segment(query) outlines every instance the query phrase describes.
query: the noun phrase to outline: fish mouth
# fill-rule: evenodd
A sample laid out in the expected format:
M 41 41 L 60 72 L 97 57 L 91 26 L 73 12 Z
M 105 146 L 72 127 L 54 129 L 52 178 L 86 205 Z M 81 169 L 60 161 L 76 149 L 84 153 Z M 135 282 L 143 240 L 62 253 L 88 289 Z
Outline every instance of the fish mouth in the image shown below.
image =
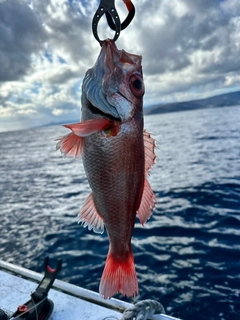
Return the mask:
M 129 97 L 129 75 L 133 73 L 137 68 L 141 67 L 141 56 L 130 54 L 122 50 L 118 50 L 114 41 L 109 39 L 108 39 L 103 42 L 101 50 L 97 60 L 93 68 L 89 69 L 87 72 L 83 82 L 82 90 L 85 94 L 87 99 L 95 109 L 95 113 L 111 117 L 118 120 L 125 121 L 132 118 L 134 111 L 134 104 Z M 100 111 L 96 111 L 97 108 Z
M 89 100 L 88 102 L 88 108 L 91 112 L 93 114 L 98 116 L 102 118 L 106 118 L 112 121 L 121 122 L 121 118 L 119 117 L 120 116 L 116 117 L 109 113 L 106 113 L 105 110 L 100 109 L 99 107 L 95 107 Z

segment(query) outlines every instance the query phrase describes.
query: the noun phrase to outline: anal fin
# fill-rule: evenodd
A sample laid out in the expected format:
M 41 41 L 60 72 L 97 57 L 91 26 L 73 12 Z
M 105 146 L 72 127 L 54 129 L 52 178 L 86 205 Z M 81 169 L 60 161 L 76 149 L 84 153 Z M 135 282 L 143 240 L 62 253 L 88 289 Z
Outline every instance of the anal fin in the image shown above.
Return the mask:
M 90 193 L 90 194 L 85 201 L 85 202 L 78 216 L 78 223 L 82 223 L 83 227 L 88 227 L 89 230 L 93 229 L 94 232 L 99 233 L 103 233 L 104 231 L 104 223 L 102 218 L 97 211 L 97 210 L 94 203 L 92 193 Z

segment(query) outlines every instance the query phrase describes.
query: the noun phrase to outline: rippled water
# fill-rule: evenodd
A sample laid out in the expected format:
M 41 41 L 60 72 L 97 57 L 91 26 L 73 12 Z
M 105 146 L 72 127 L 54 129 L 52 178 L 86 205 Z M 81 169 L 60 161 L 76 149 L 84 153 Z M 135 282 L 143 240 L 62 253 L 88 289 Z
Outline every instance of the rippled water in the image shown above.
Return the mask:
M 240 319 L 240 107 L 218 108 L 150 116 L 145 117 L 145 126 L 154 136 L 158 143 L 157 155 L 158 159 L 150 177 L 151 184 L 158 197 L 157 207 L 152 217 L 144 228 L 137 220 L 132 241 L 140 290 L 138 297 L 130 301 L 142 300 L 147 298 L 156 299 L 162 303 L 169 314 L 187 320 L 194 319 Z M 81 161 L 65 159 L 55 150 L 55 138 L 67 132 L 64 128 L 56 126 L 17 132 L 1 133 L 0 138 L 1 157 L 0 162 L 0 258 L 42 273 L 42 261 L 47 254 L 54 259 L 63 258 L 63 267 L 59 278 L 92 290 L 97 291 L 108 248 L 108 242 L 106 232 L 102 235 L 95 234 L 77 225 L 76 216 L 89 191 Z

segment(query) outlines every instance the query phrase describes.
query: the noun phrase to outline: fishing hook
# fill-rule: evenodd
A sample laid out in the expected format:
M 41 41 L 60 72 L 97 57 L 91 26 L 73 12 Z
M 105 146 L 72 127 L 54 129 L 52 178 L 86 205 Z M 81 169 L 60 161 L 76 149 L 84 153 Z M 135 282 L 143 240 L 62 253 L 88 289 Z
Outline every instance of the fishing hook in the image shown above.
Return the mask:
M 92 31 L 95 38 L 100 44 L 102 47 L 102 44 L 103 40 L 100 40 L 97 31 L 97 27 L 100 20 L 103 15 L 105 14 L 107 19 L 108 24 L 111 29 L 115 31 L 115 36 L 114 34 L 113 42 L 117 40 L 120 34 L 121 30 L 125 29 L 130 23 L 132 20 L 135 14 L 135 8 L 131 1 L 132 0 L 123 0 L 129 12 L 126 18 L 123 22 L 122 25 L 120 19 L 114 4 L 115 0 L 101 0 L 98 8 L 93 18 L 92 23 Z

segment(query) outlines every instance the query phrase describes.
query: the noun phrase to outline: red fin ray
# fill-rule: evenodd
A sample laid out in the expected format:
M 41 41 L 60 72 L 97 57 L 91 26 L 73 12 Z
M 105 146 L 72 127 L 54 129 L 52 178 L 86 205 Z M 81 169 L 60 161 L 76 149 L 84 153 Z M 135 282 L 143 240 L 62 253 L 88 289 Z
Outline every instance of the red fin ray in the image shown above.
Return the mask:
M 56 146 L 56 150 L 60 150 L 66 157 L 76 157 L 74 158 L 81 156 L 83 149 L 83 138 L 81 137 L 76 136 L 74 133 L 71 133 L 67 135 L 56 139 L 56 140 L 60 140 L 59 141 Z
M 84 227 L 88 227 L 89 230 L 93 229 L 94 232 L 99 233 L 103 233 L 104 231 L 104 223 L 102 218 L 95 207 L 94 200 L 93 202 L 92 192 L 87 198 L 79 214 L 78 219 L 79 217 L 78 221 L 80 224 L 81 222 Z
M 115 294 L 119 292 L 128 297 L 134 296 L 138 294 L 138 283 L 135 268 L 134 262 L 134 258 L 131 249 L 128 256 L 125 260 L 120 261 L 114 257 L 113 253 L 109 252 L 106 262 L 104 270 L 102 276 L 99 289 L 100 293 L 105 299 L 110 298 Z
M 137 212 L 139 219 L 143 226 L 150 217 L 157 201 L 157 199 L 151 188 L 151 187 L 146 177 L 149 173 L 149 171 L 152 167 L 152 166 L 155 162 L 156 156 L 154 151 L 155 147 L 155 139 L 152 138 L 150 134 L 145 129 L 143 132 L 144 141 L 145 161 L 145 177 L 144 184 L 141 201 L 138 209 Z
M 108 128 L 110 126 L 111 122 L 109 120 L 100 118 L 98 119 L 94 119 L 81 122 L 67 125 L 63 125 L 66 127 L 73 131 L 68 135 L 55 139 L 59 141 L 56 146 L 56 150 L 60 149 L 60 150 L 65 156 L 70 157 L 76 157 L 74 158 L 81 156 L 81 155 L 83 151 L 83 147 L 84 137 L 85 137 L 98 131 L 104 130 Z
M 145 174 L 147 175 L 152 166 L 155 162 L 156 156 L 154 151 L 155 147 L 155 139 L 152 138 L 150 134 L 145 129 L 143 132 L 144 142 L 145 160 Z
M 109 120 L 100 118 L 98 119 L 94 119 L 88 120 L 81 122 L 72 124 L 64 125 L 64 127 L 68 128 L 73 131 L 74 134 L 80 137 L 84 137 L 92 134 L 98 131 L 104 130 L 108 128 L 111 123 Z
M 156 195 L 154 194 L 148 181 L 146 177 L 145 176 L 144 187 L 141 202 L 139 208 L 137 212 L 139 219 L 142 225 L 144 225 L 148 219 L 149 219 L 152 213 L 152 211 L 155 207 L 155 204 L 157 201 Z

